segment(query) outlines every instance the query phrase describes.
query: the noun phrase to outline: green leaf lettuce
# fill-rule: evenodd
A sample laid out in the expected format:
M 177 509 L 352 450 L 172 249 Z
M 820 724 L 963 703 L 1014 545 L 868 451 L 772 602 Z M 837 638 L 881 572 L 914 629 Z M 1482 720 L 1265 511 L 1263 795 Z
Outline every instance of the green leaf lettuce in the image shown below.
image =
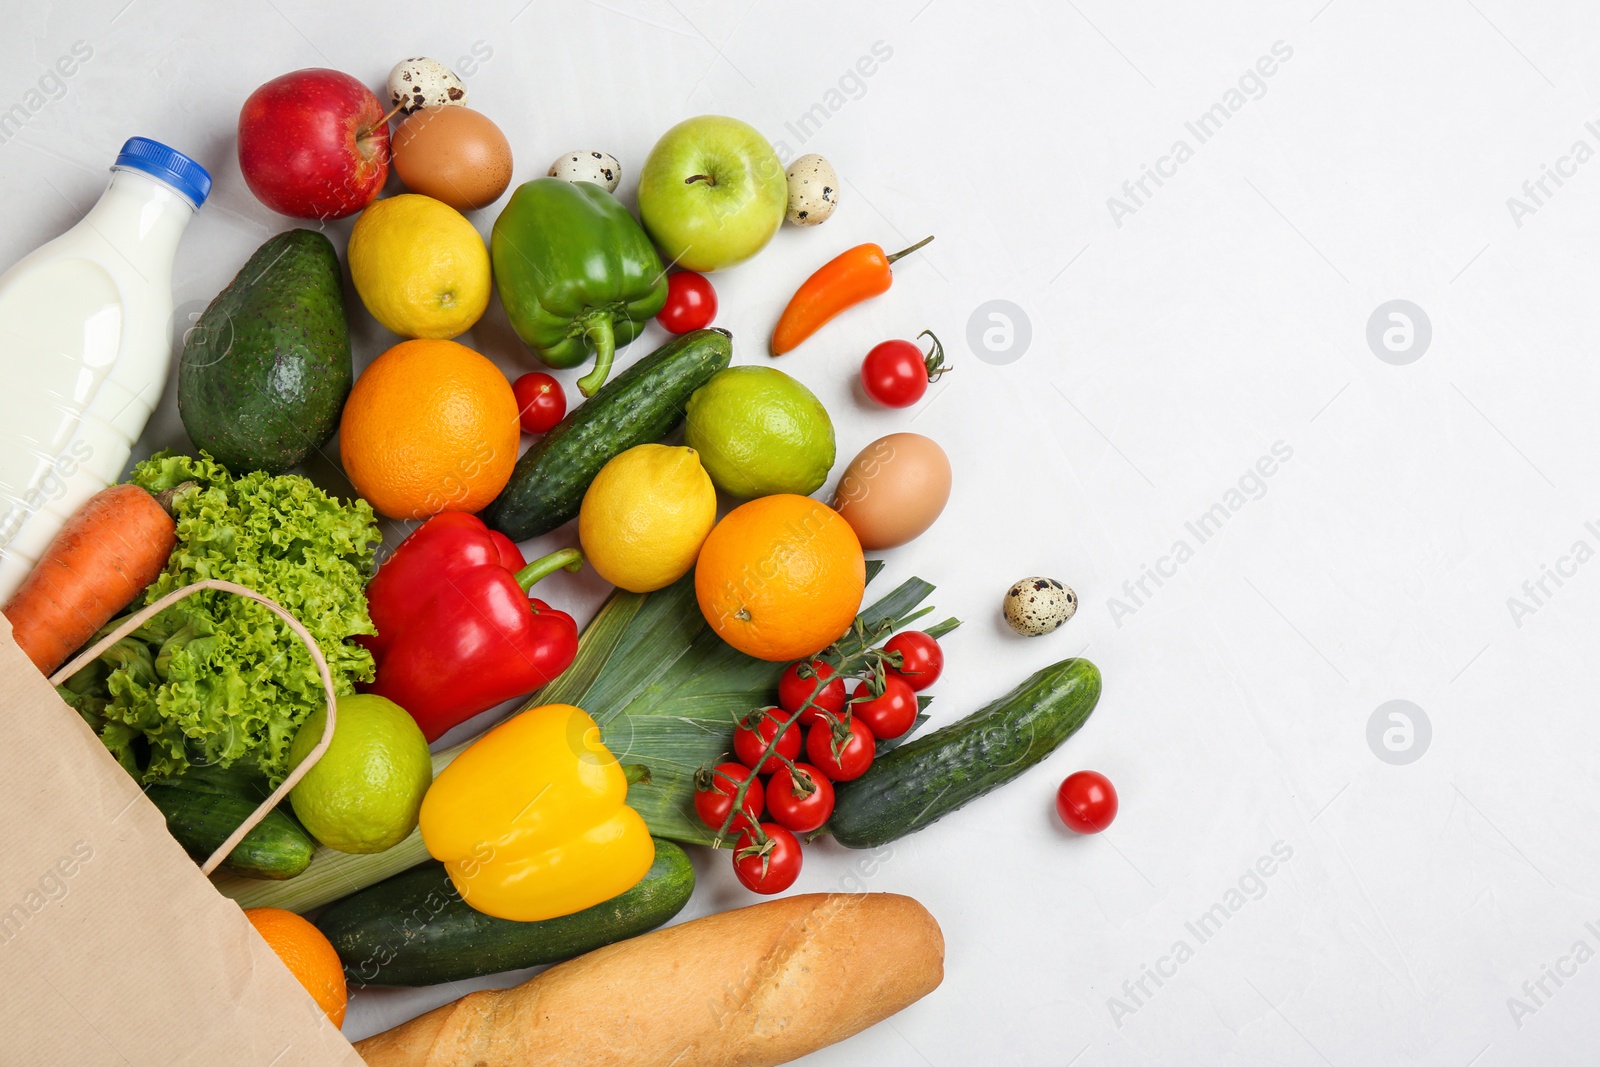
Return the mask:
M 207 590 L 182 599 L 122 640 L 60 688 L 127 770 L 145 782 L 181 774 L 191 766 L 231 766 L 243 760 L 275 784 L 287 774 L 286 755 L 297 728 L 324 700 L 318 673 L 305 646 L 278 617 L 260 604 L 229 593 Z M 356 682 L 372 680 L 372 655 L 349 638 L 375 632 L 363 593 L 380 537 L 370 505 L 359 499 L 344 505 L 301 476 L 253 472 L 236 478 L 203 452 L 199 459 L 163 452 L 136 466 L 130 480 L 154 493 L 172 489 L 178 543 L 163 572 L 130 611 L 193 582 L 213 577 L 239 583 L 271 598 L 300 620 L 321 646 L 340 694 L 353 693 Z

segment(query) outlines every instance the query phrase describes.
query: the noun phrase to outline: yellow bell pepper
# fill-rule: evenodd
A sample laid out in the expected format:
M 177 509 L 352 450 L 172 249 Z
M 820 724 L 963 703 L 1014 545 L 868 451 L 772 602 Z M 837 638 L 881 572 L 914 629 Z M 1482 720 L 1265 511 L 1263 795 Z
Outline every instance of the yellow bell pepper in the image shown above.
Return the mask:
M 495 727 L 454 759 L 437 777 L 426 794 L 420 813 L 420 831 L 428 852 L 444 864 L 453 883 L 468 904 L 486 914 L 514 921 L 539 921 L 577 912 L 623 893 L 640 881 L 654 862 L 654 844 L 643 819 L 626 804 L 627 779 L 617 760 L 601 741 L 599 727 L 585 711 L 572 705 L 555 704 L 532 708 Z

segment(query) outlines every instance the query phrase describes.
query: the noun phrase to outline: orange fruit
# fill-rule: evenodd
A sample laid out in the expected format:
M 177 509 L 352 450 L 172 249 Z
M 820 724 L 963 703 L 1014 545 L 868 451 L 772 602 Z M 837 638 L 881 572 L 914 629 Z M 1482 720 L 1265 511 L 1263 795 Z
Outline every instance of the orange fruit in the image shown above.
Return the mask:
M 257 931 L 337 1027 L 342 1026 L 347 1007 L 348 993 L 342 965 L 335 949 L 325 935 L 306 919 L 286 909 L 263 907 L 246 909 L 244 914 Z
M 382 353 L 357 379 L 344 406 L 340 427 L 340 452 L 345 471 L 357 491 L 381 514 L 398 519 L 420 519 L 445 511 L 477 512 L 495 498 L 508 482 L 517 458 L 520 431 L 517 400 L 505 375 L 488 358 L 452 340 L 419 339 L 402 342 Z
M 808 657 L 826 647 L 847 632 L 860 608 L 865 584 L 864 555 L 855 532 L 836 511 L 811 498 L 792 494 L 777 494 L 750 501 L 730 512 L 715 526 L 701 548 L 694 575 L 698 604 L 709 625 L 731 646 L 752 657 L 777 663 Z

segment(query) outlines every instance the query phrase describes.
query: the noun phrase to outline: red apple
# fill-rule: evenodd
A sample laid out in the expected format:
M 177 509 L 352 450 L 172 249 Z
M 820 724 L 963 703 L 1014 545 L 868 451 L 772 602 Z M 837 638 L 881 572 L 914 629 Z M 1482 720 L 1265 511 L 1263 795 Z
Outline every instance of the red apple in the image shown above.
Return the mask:
M 387 180 L 391 143 L 384 111 L 376 95 L 354 77 L 334 70 L 313 68 L 291 72 L 267 82 L 252 93 L 241 110 L 238 129 L 239 163 L 248 187 L 265 205 L 282 214 L 307 219 L 337 219 L 359 211 L 372 201 Z

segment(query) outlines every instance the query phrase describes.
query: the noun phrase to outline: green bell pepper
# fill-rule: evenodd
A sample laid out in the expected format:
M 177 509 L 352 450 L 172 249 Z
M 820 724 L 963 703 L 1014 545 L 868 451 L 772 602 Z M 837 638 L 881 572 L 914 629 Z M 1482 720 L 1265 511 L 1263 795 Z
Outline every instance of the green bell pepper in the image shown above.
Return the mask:
M 616 198 L 598 185 L 545 177 L 521 184 L 494 223 L 490 243 L 496 287 L 514 330 L 544 364 L 558 369 L 581 365 L 593 351 L 596 365 L 577 385 L 585 397 L 591 396 L 607 379 L 617 346 L 631 342 L 663 307 L 667 294 L 666 274 L 658 254 L 642 227 Z

